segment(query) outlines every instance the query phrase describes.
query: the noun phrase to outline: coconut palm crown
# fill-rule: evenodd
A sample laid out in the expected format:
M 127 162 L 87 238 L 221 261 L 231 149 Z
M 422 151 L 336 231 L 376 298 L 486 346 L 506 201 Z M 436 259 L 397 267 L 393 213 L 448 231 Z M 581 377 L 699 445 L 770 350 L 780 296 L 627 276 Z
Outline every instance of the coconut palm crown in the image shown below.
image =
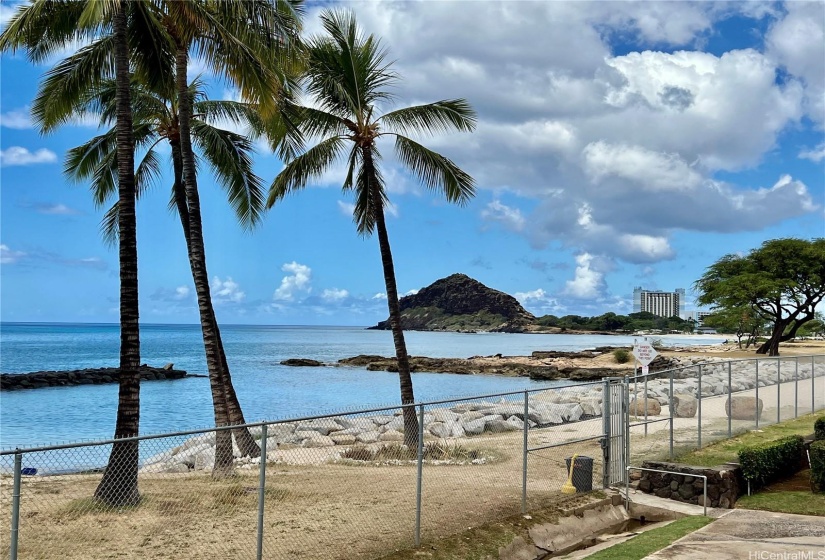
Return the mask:
M 348 163 L 342 189 L 355 197 L 354 219 L 359 233 L 367 236 L 377 231 L 386 287 L 391 328 L 398 361 L 402 405 L 414 404 L 414 396 L 402 326 L 394 268 L 383 211 L 389 202 L 380 166 L 379 140 L 386 138 L 394 141 L 395 152 L 400 163 L 427 187 L 453 202 L 463 205 L 474 196 L 474 180 L 452 161 L 410 138 L 410 134 L 432 135 L 453 130 L 469 132 L 475 129 L 476 114 L 465 99 L 452 99 L 380 113 L 381 107 L 394 99 L 390 91 L 400 79 L 386 60 L 387 53 L 374 36 L 362 34 L 351 11 L 328 11 L 322 12 L 321 19 L 326 34 L 307 40 L 307 66 L 303 85 L 313 104 L 299 108 L 302 117 L 300 128 L 306 141 L 318 139 L 316 144 L 288 162 L 271 185 L 267 202 L 269 208 L 290 193 L 300 190 L 322 175 L 344 156 Z M 418 423 L 413 406 L 404 407 L 405 443 L 416 446 L 419 442 Z

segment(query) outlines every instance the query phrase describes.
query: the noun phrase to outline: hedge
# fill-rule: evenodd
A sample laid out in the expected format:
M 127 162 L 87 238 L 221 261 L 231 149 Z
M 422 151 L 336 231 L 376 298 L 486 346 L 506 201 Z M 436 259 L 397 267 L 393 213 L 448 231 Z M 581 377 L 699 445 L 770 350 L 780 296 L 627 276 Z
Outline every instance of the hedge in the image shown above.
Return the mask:
M 743 447 L 739 452 L 739 462 L 742 469 L 742 475 L 746 480 L 760 484 L 766 484 L 778 479 L 794 474 L 799 470 L 804 447 L 802 437 L 797 435 L 758 445 Z
M 814 430 L 815 440 L 818 441 L 825 440 L 825 415 L 817 419 L 814 424 Z
M 819 440 L 814 442 L 810 446 L 809 452 L 811 467 L 811 479 L 812 489 L 817 492 L 825 493 L 825 440 Z

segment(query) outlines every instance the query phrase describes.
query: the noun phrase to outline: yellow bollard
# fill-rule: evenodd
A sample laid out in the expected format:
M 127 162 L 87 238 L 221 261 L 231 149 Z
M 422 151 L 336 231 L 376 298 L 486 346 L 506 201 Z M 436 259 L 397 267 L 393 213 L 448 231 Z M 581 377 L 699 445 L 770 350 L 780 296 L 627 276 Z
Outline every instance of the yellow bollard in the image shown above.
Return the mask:
M 575 467 L 575 462 L 578 454 L 574 454 L 571 459 L 570 468 L 568 478 L 566 482 L 562 485 L 561 492 L 564 494 L 575 494 L 577 491 L 575 487 L 572 483 L 573 474 Z

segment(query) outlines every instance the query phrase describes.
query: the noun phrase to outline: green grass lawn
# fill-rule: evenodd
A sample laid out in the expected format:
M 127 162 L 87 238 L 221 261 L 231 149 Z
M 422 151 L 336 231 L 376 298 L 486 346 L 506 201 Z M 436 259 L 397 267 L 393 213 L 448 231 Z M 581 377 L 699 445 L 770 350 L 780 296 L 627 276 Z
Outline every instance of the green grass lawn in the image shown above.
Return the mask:
M 825 516 L 825 494 L 814 494 L 809 491 L 800 490 L 790 491 L 773 491 L 766 489 L 750 496 L 745 495 L 739 498 L 736 503 L 736 508 L 760 510 L 784 513 Z
M 626 541 L 588 556 L 588 560 L 639 560 L 652 553 L 662 549 L 688 534 L 701 528 L 713 521 L 712 518 L 701 516 L 692 516 L 680 519 L 662 527 L 650 530 L 640 534 Z
M 738 452 L 742 447 L 779 439 L 786 436 L 795 435 L 807 436 L 813 433 L 813 427 L 815 420 L 823 414 L 820 412 L 815 414 L 809 414 L 798 418 L 744 433 L 731 439 L 720 441 L 700 449 L 684 453 L 675 457 L 675 462 L 691 465 L 704 466 L 714 466 L 733 461 L 738 461 Z

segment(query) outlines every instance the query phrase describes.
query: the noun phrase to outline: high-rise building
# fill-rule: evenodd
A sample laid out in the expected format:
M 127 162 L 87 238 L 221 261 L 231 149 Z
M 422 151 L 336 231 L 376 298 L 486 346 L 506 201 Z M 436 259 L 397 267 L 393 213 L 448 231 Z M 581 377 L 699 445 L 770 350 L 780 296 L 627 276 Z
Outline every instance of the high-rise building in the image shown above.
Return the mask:
M 683 318 L 685 315 L 685 289 L 679 288 L 672 292 L 667 292 L 646 290 L 641 287 L 635 287 L 633 295 L 633 312 L 637 313 L 646 311 L 658 316 L 667 317 L 678 316 Z
M 712 311 L 702 310 L 695 310 L 693 311 L 688 311 L 684 318 L 687 320 L 693 320 L 696 327 L 700 327 L 704 326 L 704 318 L 712 314 Z

